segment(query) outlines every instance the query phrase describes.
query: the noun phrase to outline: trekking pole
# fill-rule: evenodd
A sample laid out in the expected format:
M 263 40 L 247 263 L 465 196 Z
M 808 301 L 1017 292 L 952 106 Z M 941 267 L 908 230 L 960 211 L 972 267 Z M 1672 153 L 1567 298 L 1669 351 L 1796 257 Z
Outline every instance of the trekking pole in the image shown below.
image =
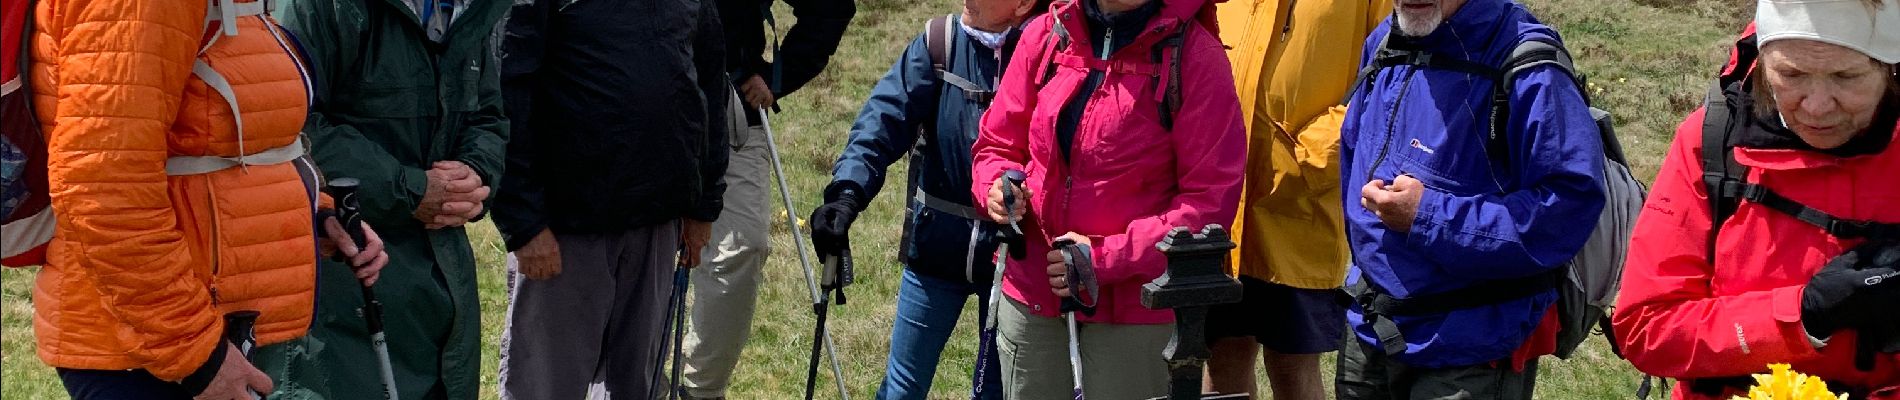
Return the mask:
M 996 357 L 997 325 L 1001 293 L 1000 289 L 1007 260 L 1005 256 L 1021 260 L 1024 255 L 1019 253 L 1026 251 L 1022 243 L 1023 235 L 1017 222 L 1013 207 L 1016 201 L 1016 188 L 1026 182 L 1026 176 L 1021 170 L 1006 170 L 1003 175 L 1008 184 L 1003 187 L 1003 206 L 1006 217 L 1007 225 L 996 227 L 995 239 L 999 243 L 994 258 L 994 267 L 986 318 L 982 321 L 977 361 L 973 373 L 971 399 L 976 400 L 984 399 L 982 390 L 990 360 Z
M 225 338 L 236 347 L 242 357 L 248 361 L 256 345 L 256 341 L 254 329 L 255 323 L 261 313 L 254 310 L 241 310 L 230 312 L 224 315 L 225 325 Z M 246 389 L 252 400 L 263 400 L 262 394 Z M 213 362 L 221 362 L 220 359 Z
M 671 384 L 670 393 L 667 398 L 674 399 L 682 395 L 681 391 L 683 367 L 683 340 L 685 335 L 686 299 L 690 283 L 690 271 L 687 267 L 676 268 L 674 279 L 675 288 L 673 310 L 673 335 L 672 339 L 673 353 L 671 371 Z
M 1092 250 L 1089 245 L 1075 242 L 1066 238 L 1056 240 L 1052 246 L 1060 251 L 1067 269 L 1065 276 L 1070 296 L 1063 298 L 1060 308 L 1066 319 L 1068 338 L 1068 349 L 1074 387 L 1073 396 L 1075 400 L 1085 399 L 1083 387 L 1083 371 L 1080 355 L 1077 318 L 1075 314 L 1093 315 L 1097 298 L 1098 288 L 1093 269 Z
M 364 302 L 362 313 L 366 321 L 372 347 L 377 360 L 384 393 L 383 398 L 387 400 L 397 400 L 399 397 L 393 374 L 393 369 L 383 322 L 382 306 L 371 285 L 361 285 Z M 336 209 L 337 217 L 349 237 L 359 250 L 364 249 L 367 239 L 361 231 L 363 223 L 360 213 L 360 204 L 356 194 L 360 183 L 356 178 L 335 178 L 327 182 L 325 189 L 336 201 Z
M 841 399 L 848 400 L 849 396 L 844 385 L 835 347 L 825 326 L 825 321 L 829 299 L 826 292 L 822 292 L 806 249 L 804 239 L 791 212 L 795 208 L 779 155 L 767 113 L 763 108 L 756 111 L 766 137 L 766 143 L 786 212 L 786 221 L 805 275 L 817 320 L 815 331 L 814 346 L 806 388 L 806 399 L 812 399 L 815 391 L 816 370 L 819 356 L 817 349 L 821 344 L 831 360 L 831 367 Z
M 673 286 L 662 325 L 669 330 L 667 337 L 662 339 L 662 345 L 672 348 L 662 347 L 656 357 L 651 378 L 651 391 L 648 398 L 655 399 L 673 399 L 684 394 L 681 391 L 681 369 L 683 365 L 682 344 L 685 331 L 684 323 L 686 295 L 690 281 L 690 270 L 683 265 L 678 265 L 673 276 Z M 672 357 L 669 375 L 668 356 Z M 680 250 L 685 251 L 683 243 Z M 667 393 L 659 393 L 663 389 Z

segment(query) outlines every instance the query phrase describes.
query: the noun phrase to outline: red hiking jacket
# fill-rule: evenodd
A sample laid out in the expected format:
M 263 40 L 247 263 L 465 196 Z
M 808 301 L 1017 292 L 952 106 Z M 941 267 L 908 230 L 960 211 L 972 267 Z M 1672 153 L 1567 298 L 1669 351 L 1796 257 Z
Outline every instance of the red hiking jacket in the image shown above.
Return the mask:
M 1746 200 L 1724 224 L 1715 244 L 1715 264 L 1706 259 L 1712 217 L 1700 159 L 1705 111 L 1698 110 L 1681 123 L 1634 230 L 1613 324 L 1624 355 L 1641 371 L 1658 376 L 1687 379 L 1741 376 L 1766 372 L 1770 363 L 1788 363 L 1797 371 L 1849 386 L 1830 389 L 1889 396 L 1900 394 L 1900 355 L 1881 355 L 1873 372 L 1858 371 L 1853 364 L 1857 337 L 1851 332 L 1836 333 L 1821 349 L 1814 348 L 1800 322 L 1802 290 L 1826 262 L 1859 242 L 1838 240 L 1815 226 Z M 1747 178 L 1797 202 L 1842 218 L 1900 223 L 1900 187 L 1892 184 L 1893 171 L 1900 171 L 1900 143 L 1894 143 L 1878 154 L 1844 158 L 1804 150 L 1736 148 L 1736 160 L 1750 171 Z M 1746 394 L 1736 390 L 1716 397 L 1690 392 L 1687 384 L 1676 386 L 1675 399 L 1722 399 Z M 1900 126 L 1874 128 L 1876 134 L 1900 135 Z M 1729 68 L 1753 68 L 1731 60 Z

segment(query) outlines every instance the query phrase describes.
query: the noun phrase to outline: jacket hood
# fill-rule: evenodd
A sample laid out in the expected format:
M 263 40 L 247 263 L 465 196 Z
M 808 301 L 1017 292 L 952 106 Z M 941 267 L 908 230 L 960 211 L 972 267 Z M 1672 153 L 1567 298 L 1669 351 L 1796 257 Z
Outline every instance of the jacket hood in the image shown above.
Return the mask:
M 1150 17 L 1145 25 L 1147 28 L 1141 36 L 1150 36 L 1158 31 L 1152 28 L 1169 26 L 1180 21 L 1199 18 L 1204 26 L 1217 35 L 1214 5 L 1228 0 L 1151 0 L 1150 4 L 1145 5 L 1137 10 L 1149 8 L 1155 2 L 1161 3 L 1160 9 Z M 1095 5 L 1089 4 L 1098 0 L 1072 0 L 1056 4 L 1051 12 L 1060 20 L 1066 20 L 1077 16 L 1076 22 L 1089 17 Z M 1070 36 L 1084 36 L 1088 32 L 1076 30 L 1085 28 L 1080 26 L 1064 26 L 1059 23 L 1058 28 L 1070 30 Z

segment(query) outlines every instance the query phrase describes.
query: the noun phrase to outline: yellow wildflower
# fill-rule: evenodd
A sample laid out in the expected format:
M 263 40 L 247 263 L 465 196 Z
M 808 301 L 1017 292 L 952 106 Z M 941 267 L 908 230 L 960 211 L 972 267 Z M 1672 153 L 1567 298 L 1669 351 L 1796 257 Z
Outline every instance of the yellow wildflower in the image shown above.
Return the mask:
M 1771 373 L 1753 375 L 1757 384 L 1748 391 L 1748 397 L 1735 396 L 1733 400 L 1848 400 L 1846 394 L 1837 395 L 1829 391 L 1825 382 L 1818 378 L 1792 371 L 1788 364 L 1770 364 Z

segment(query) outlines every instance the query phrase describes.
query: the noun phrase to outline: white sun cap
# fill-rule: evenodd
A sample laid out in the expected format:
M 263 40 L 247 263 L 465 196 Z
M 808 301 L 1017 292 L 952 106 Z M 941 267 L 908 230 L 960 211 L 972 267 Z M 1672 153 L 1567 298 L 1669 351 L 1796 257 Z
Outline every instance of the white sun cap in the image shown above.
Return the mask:
M 1813 40 L 1842 46 L 1861 52 L 1883 63 L 1892 64 L 1900 63 L 1900 0 L 1886 0 L 1877 8 L 1871 8 L 1867 0 L 1759 0 L 1755 19 L 1758 43 L 1764 45 L 1775 40 L 1794 39 Z

